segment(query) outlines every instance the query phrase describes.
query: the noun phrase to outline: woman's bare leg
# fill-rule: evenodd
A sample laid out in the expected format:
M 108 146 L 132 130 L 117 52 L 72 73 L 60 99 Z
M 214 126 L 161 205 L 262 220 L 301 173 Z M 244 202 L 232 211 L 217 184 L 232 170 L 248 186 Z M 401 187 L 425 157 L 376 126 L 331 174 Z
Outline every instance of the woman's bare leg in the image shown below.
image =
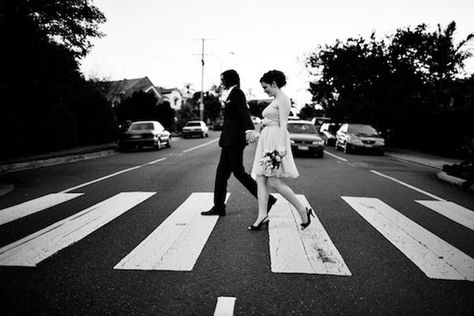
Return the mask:
M 279 178 L 275 177 L 270 177 L 268 181 L 269 186 L 273 188 L 285 198 L 289 202 L 295 207 L 299 214 L 301 219 L 302 224 L 308 222 L 308 217 L 306 209 L 302 202 L 298 199 L 293 190 Z
M 254 224 L 259 224 L 267 215 L 267 210 L 269 195 L 269 193 L 267 181 L 267 177 L 263 176 L 257 176 L 256 180 L 257 184 L 258 192 L 258 216 Z

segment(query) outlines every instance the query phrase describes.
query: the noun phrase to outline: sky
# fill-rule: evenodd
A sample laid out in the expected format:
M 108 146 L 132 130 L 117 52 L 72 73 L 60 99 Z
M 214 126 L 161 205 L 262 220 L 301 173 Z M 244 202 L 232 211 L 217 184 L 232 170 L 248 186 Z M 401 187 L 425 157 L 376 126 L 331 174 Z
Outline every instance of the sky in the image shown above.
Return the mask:
M 92 3 L 102 11 L 108 21 L 100 25 L 100 31 L 106 35 L 102 38 L 92 40 L 93 47 L 87 56 L 81 60 L 81 70 L 87 79 L 117 80 L 138 78 L 147 76 L 155 85 L 167 88 L 182 88 L 189 82 L 196 91 L 207 90 L 214 84 L 220 84 L 220 73 L 228 69 L 236 69 L 241 78 L 241 88 L 249 98 L 267 98 L 258 81 L 267 70 L 278 69 L 286 74 L 288 83 L 283 90 L 300 106 L 310 102 L 311 96 L 307 90 L 311 79 L 304 63 L 306 56 L 315 51 L 318 46 L 333 45 L 338 40 L 344 41 L 351 37 L 362 37 L 368 39 L 374 30 L 378 39 L 394 34 L 397 29 L 417 26 L 422 23 L 428 24 L 430 30 L 435 31 L 439 23 L 443 29 L 453 20 L 458 25 L 454 40 L 456 44 L 474 32 L 474 1 L 470 0 L 324 0 L 232 0 L 93 0 Z M 474 74 L 474 57 L 467 60 L 466 72 Z M 204 37 L 204 79 L 202 79 L 201 52 Z M 467 46 L 474 50 L 474 40 Z

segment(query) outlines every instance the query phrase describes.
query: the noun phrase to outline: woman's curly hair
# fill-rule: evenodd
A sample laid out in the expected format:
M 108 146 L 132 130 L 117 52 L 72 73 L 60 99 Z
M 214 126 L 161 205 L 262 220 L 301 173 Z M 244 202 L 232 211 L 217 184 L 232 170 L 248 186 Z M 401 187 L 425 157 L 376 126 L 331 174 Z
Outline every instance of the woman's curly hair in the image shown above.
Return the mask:
M 260 82 L 264 82 L 268 84 L 272 84 L 274 81 L 278 87 L 279 88 L 280 88 L 286 85 L 286 78 L 285 74 L 281 71 L 277 70 L 271 70 L 267 72 L 261 77 Z

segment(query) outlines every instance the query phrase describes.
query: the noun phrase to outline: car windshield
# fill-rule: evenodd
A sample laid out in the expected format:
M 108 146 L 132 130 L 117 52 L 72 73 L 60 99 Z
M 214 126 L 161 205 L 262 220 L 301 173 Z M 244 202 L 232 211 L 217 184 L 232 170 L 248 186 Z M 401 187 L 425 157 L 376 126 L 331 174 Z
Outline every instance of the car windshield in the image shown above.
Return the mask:
M 130 130 L 150 130 L 154 128 L 153 123 L 135 123 L 137 124 L 132 124 L 129 129 Z
M 378 136 L 378 133 L 372 126 L 368 125 L 349 125 L 348 132 L 348 133 L 353 134 L 359 136 Z
M 288 131 L 292 133 L 303 133 L 318 134 L 317 131 L 316 126 L 315 126 L 311 124 L 288 124 Z
M 185 125 L 188 126 L 189 128 L 189 126 L 193 127 L 194 126 L 201 126 L 200 122 L 189 122 Z

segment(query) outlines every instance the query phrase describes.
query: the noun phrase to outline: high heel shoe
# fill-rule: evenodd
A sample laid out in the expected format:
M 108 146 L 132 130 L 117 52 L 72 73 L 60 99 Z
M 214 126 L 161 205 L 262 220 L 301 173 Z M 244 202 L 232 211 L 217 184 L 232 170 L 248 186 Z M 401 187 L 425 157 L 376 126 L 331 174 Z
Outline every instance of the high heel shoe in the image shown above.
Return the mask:
M 255 225 L 252 224 L 252 225 L 248 227 L 248 230 L 251 231 L 256 231 L 261 230 L 266 224 L 268 227 L 269 220 L 267 215 L 259 224 Z
M 307 216 L 308 221 L 305 223 L 301 223 L 300 225 L 302 230 L 306 229 L 311 223 L 311 216 L 315 217 L 313 210 L 309 208 L 306 208 Z

